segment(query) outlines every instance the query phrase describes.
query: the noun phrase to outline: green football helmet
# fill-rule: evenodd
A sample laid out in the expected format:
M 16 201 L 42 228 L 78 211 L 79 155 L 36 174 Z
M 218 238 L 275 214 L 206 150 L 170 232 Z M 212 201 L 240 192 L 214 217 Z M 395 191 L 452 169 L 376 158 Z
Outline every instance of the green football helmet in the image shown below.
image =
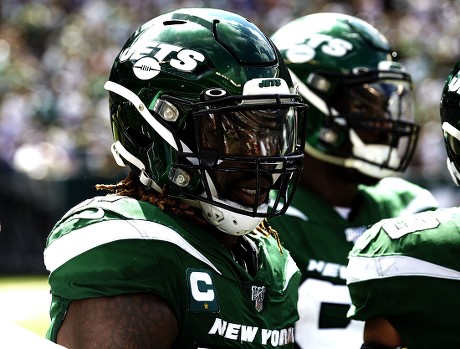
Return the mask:
M 105 85 L 110 94 L 110 111 L 114 142 L 112 152 L 119 166 L 127 165 L 138 174 L 141 182 L 146 186 L 180 199 L 202 209 L 206 219 L 220 230 L 233 235 L 246 234 L 259 224 L 262 219 L 282 214 L 290 203 L 301 171 L 305 132 L 305 114 L 307 106 L 295 91 L 288 71 L 279 52 L 271 41 L 254 25 L 245 18 L 223 10 L 200 8 L 187 8 L 161 15 L 142 25 L 128 40 L 114 61 L 109 80 Z M 222 184 L 225 177 L 233 179 Z M 274 200 L 268 204 L 270 196 Z
M 312 156 L 324 161 L 337 165 L 355 169 L 367 176 L 375 178 L 382 178 L 405 170 L 411 160 L 418 137 L 419 127 L 413 123 L 413 94 L 411 78 L 405 71 L 403 66 L 393 59 L 393 51 L 385 37 L 376 29 L 364 21 L 348 15 L 335 13 L 317 13 L 296 19 L 276 31 L 271 38 L 281 52 L 290 71 L 294 84 L 299 86 L 299 92 L 310 106 L 305 151 Z
M 460 186 L 460 62 L 459 60 L 452 70 L 446 81 L 442 94 L 440 105 L 440 116 L 444 141 L 448 157 L 447 162 L 447 166 L 455 185 Z

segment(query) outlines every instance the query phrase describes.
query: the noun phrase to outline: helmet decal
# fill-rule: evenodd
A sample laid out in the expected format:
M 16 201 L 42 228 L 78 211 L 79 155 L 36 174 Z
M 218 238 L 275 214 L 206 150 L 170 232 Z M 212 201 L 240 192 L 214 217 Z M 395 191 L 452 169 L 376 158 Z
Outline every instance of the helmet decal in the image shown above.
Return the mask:
M 148 80 L 153 78 L 158 75 L 161 71 L 161 67 L 157 60 L 153 58 L 149 57 L 143 57 L 136 62 L 133 66 L 133 72 L 139 79 L 144 80 Z
M 147 52 L 145 47 L 139 47 L 139 45 L 135 45 L 138 50 L 129 48 L 122 55 L 124 60 L 130 59 L 134 61 L 133 68 L 134 73 L 140 80 L 148 80 L 153 78 L 161 72 L 161 66 L 159 62 L 164 62 L 166 59 L 170 66 L 181 71 L 190 72 L 196 68 L 199 62 L 204 62 L 205 58 L 203 54 L 192 50 L 183 48 L 179 46 L 157 42 L 148 42 L 148 48 L 152 50 Z
M 285 53 L 286 59 L 293 63 L 304 63 L 314 59 L 316 55 L 316 50 L 319 49 L 323 53 L 330 56 L 341 57 L 346 55 L 353 50 L 353 44 L 345 39 L 335 38 L 333 36 L 321 34 L 312 34 L 312 35 L 305 37 L 305 43 L 300 43 L 286 49 Z

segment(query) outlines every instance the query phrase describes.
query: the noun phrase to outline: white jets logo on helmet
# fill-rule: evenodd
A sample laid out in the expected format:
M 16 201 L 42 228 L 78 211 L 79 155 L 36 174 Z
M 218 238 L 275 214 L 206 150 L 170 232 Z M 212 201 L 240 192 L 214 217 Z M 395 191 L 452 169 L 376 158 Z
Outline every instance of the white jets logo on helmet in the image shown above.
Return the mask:
M 160 64 L 153 58 L 149 57 L 145 57 L 140 59 L 133 65 L 133 71 L 134 73 L 139 79 L 144 80 L 148 80 L 156 76 L 160 73 L 161 69 Z
M 121 52 L 119 58 L 121 62 L 130 59 L 135 62 L 133 66 L 133 71 L 137 78 L 144 80 L 148 80 L 157 76 L 161 71 L 161 63 L 165 64 L 168 63 L 172 67 L 181 71 L 190 72 L 196 68 L 199 62 L 204 62 L 205 58 L 204 55 L 196 51 L 173 45 L 156 41 L 141 40 L 137 40 L 132 45 Z
M 304 63 L 310 61 L 316 56 L 317 52 L 316 50 L 320 51 L 325 54 L 335 57 L 343 57 L 353 50 L 353 46 L 352 43 L 346 40 L 323 34 L 312 34 L 306 39 L 304 43 L 298 43 L 287 49 L 286 54 L 288 60 L 294 63 Z M 281 49 L 284 46 L 280 45 Z

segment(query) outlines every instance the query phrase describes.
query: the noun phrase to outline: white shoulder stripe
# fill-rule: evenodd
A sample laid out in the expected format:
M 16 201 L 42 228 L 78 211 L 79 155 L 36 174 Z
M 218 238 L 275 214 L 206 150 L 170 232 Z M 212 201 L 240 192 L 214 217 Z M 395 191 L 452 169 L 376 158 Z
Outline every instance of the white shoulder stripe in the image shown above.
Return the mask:
M 286 272 L 287 273 L 286 278 L 285 284 L 283 286 L 283 291 L 285 291 L 286 290 L 291 279 L 295 273 L 299 270 L 296 263 L 295 262 L 292 258 L 289 258 Z
M 460 272 L 446 267 L 411 257 L 405 256 L 383 256 L 374 258 L 364 257 L 350 257 L 347 269 L 347 284 L 363 281 L 399 276 L 423 276 L 435 278 L 451 279 L 460 281 Z
M 71 259 L 81 254 L 94 248 L 111 242 L 129 239 L 158 240 L 169 242 L 174 244 L 199 260 L 207 264 L 218 273 L 222 273 L 201 253 L 176 232 L 172 229 L 160 224 L 143 220 L 109 220 L 90 225 L 73 231 L 51 243 L 44 251 L 44 257 L 45 265 L 48 271 L 52 272 L 64 264 Z
M 289 206 L 285 213 L 285 215 L 286 215 L 298 218 L 302 220 L 307 221 L 309 220 L 307 216 L 300 210 L 292 206 Z

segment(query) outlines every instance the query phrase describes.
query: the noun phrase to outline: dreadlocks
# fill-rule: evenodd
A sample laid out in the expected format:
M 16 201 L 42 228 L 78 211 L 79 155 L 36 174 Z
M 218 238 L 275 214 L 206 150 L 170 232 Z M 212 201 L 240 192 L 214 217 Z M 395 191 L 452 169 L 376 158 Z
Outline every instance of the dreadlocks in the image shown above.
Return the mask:
M 122 196 L 127 196 L 142 201 L 150 203 L 160 208 L 161 210 L 173 213 L 180 216 L 185 216 L 193 220 L 199 224 L 207 224 L 207 222 L 202 216 L 201 210 L 191 206 L 175 198 L 168 196 L 166 189 L 161 193 L 156 193 L 145 186 L 140 182 L 138 177 L 135 173 L 131 171 L 126 178 L 115 184 L 96 184 L 96 190 L 105 190 L 112 194 Z M 271 235 L 276 239 L 281 254 L 283 254 L 279 237 L 277 231 L 272 228 L 265 218 L 255 229 L 255 232 L 260 233 L 267 237 Z
M 276 230 L 271 227 L 266 218 L 254 229 L 258 232 L 267 237 L 271 235 L 276 239 L 279 250 L 282 255 L 283 253 L 278 233 Z
M 143 185 L 139 180 L 137 175 L 131 171 L 126 178 L 115 184 L 96 184 L 96 190 L 105 190 L 112 194 L 122 196 L 127 196 L 142 201 L 150 203 L 160 208 L 161 210 L 173 213 L 180 216 L 185 216 L 193 220 L 199 224 L 205 224 L 207 223 L 201 214 L 200 210 L 185 203 L 175 198 L 169 197 L 164 189 L 162 193 L 157 193 Z

